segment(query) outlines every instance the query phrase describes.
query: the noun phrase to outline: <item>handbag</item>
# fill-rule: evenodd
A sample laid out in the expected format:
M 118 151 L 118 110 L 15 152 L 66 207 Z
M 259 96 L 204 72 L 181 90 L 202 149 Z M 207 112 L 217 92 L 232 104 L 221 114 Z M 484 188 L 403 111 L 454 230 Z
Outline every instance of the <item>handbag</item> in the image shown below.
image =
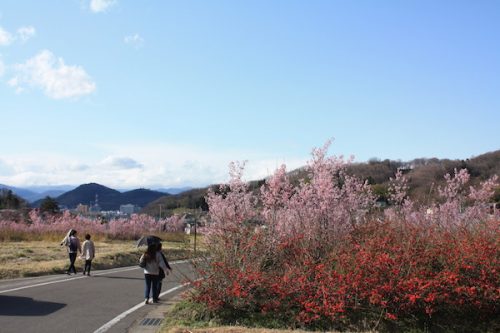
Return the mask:
M 145 267 L 146 269 L 146 259 L 145 261 L 142 257 L 141 259 L 143 259 L 139 261 L 139 267 L 144 269 Z

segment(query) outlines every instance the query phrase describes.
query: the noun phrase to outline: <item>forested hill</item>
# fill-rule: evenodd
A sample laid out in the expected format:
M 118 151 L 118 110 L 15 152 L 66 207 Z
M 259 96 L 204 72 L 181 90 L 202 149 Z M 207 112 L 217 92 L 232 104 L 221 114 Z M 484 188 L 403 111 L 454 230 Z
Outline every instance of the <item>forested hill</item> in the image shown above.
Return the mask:
M 193 189 L 178 194 L 161 197 L 147 205 L 141 212 L 153 216 L 165 216 L 172 215 L 175 210 L 183 210 L 198 209 L 207 210 L 208 208 L 204 199 L 209 187 L 205 188 Z
M 444 175 L 448 173 L 453 174 L 455 169 L 459 170 L 465 168 L 468 170 L 471 176 L 471 184 L 476 184 L 489 178 L 496 174 L 500 177 L 500 150 L 486 153 L 473 158 L 462 160 L 457 160 L 430 158 L 431 159 L 421 158 L 406 162 L 386 160 L 375 160 L 373 159 L 366 163 L 355 163 L 348 167 L 348 171 L 360 178 L 366 180 L 373 185 L 374 190 L 383 195 L 387 188 L 389 178 L 394 176 L 399 167 L 406 171 L 405 172 L 409 180 L 410 192 L 410 196 L 415 200 L 421 202 L 427 202 L 435 199 L 437 193 L 436 188 L 444 183 Z
M 409 180 L 410 190 L 410 196 L 415 200 L 421 202 L 427 202 L 436 198 L 436 188 L 444 183 L 444 175 L 448 173 L 453 174 L 455 169 L 467 168 L 471 176 L 471 183 L 476 184 L 487 179 L 496 174 L 500 176 L 500 149 L 468 159 L 462 160 L 457 160 L 430 158 L 421 158 L 406 162 L 390 160 L 381 160 L 373 159 L 365 163 L 353 163 L 346 169 L 349 173 L 369 182 L 372 186 L 373 191 L 382 199 L 387 195 L 387 186 L 390 178 L 394 176 L 399 168 L 403 168 Z M 143 209 L 143 213 L 159 216 L 161 210 L 163 215 L 172 214 L 175 210 L 190 209 L 207 209 L 204 198 L 209 187 L 205 188 L 195 189 L 178 194 L 160 198 L 152 202 Z M 291 179 L 298 179 L 306 176 L 302 168 L 290 172 Z M 257 188 L 264 183 L 264 179 L 250 183 L 253 188 Z M 500 202 L 500 188 L 495 198 L 496 202 Z
M 133 204 L 142 207 L 146 206 L 149 202 L 153 201 L 163 196 L 169 196 L 166 193 L 154 191 L 146 189 L 138 189 L 122 193 L 118 191 L 96 183 L 91 183 L 78 186 L 78 187 L 57 197 L 56 199 L 59 205 L 63 205 L 69 208 L 75 208 L 78 204 L 91 205 L 95 204 L 97 195 L 98 204 L 102 210 L 118 210 L 122 204 Z
M 161 197 L 169 197 L 171 194 L 151 190 L 147 189 L 137 189 L 121 193 L 120 201 L 123 203 L 131 203 L 141 207 L 144 207 L 151 202 L 156 200 Z

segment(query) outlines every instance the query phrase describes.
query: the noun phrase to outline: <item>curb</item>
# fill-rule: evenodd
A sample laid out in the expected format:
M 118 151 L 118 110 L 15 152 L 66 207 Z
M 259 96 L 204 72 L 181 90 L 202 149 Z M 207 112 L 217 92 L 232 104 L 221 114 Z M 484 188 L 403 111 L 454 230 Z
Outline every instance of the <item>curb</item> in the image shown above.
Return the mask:
M 174 305 L 182 299 L 184 292 L 181 292 L 172 297 L 168 297 L 168 295 L 165 295 L 166 300 L 162 300 L 159 304 L 154 304 L 146 305 L 152 309 L 142 318 L 136 321 L 127 331 L 129 333 L 156 333 L 160 332 L 164 318 Z

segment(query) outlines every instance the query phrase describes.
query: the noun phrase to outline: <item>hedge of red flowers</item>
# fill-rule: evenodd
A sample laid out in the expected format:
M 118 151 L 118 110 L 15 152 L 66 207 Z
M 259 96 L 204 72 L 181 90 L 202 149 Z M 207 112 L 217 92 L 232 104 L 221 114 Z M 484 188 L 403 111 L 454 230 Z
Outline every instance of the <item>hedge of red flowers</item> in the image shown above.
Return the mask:
M 318 329 L 367 329 L 396 330 L 411 327 L 432 331 L 493 331 L 500 328 L 500 218 L 483 213 L 488 194 L 497 184 L 496 178 L 484 183 L 478 188 L 466 188 L 467 172 L 459 171 L 453 176 L 447 176 L 442 192 L 443 200 L 430 207 L 417 207 L 401 193 L 408 188 L 401 173 L 394 180 L 393 206 L 386 212 L 375 212 L 370 206 L 371 193 L 362 183 L 343 175 L 343 160 L 325 157 L 325 148 L 314 152 L 307 179 L 292 187 L 283 168 L 277 171 L 257 195 L 250 193 L 241 178 L 243 168 L 237 164 L 232 167 L 231 191 L 223 195 L 212 193 L 207 197 L 213 219 L 206 238 L 212 256 L 202 272 L 205 278 L 197 282 L 194 300 L 205 304 L 212 314 L 229 322 L 240 322 L 250 318 L 271 318 L 285 326 Z

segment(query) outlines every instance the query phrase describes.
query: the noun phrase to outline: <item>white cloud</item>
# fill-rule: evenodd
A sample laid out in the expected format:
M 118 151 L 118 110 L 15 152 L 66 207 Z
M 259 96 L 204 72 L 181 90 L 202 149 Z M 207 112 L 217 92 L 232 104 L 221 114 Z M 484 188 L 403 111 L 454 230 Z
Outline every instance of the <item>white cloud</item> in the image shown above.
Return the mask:
M 24 43 L 25 42 L 31 38 L 35 36 L 36 32 L 35 28 L 32 26 L 24 26 L 17 29 L 17 31 L 15 35 L 14 35 L 9 32 L 1 27 L 0 28 L 0 46 L 7 46 L 13 43 L 14 41 L 19 40 Z
M 0 27 L 0 46 L 7 46 L 11 44 L 14 39 L 14 37 L 7 31 Z
M 7 81 L 7 84 L 12 87 L 15 88 L 19 86 L 19 81 L 17 77 L 14 77 Z
M 133 159 L 128 157 L 119 157 L 109 156 L 101 162 L 101 165 L 107 166 L 118 169 L 132 169 L 141 168 L 144 166 Z
M 258 152 L 224 151 L 207 147 L 172 144 L 163 144 L 139 143 L 132 145 L 128 144 L 112 146 L 96 147 L 96 153 L 107 157 L 92 161 L 80 161 L 81 157 L 76 154 L 42 152 L 32 153 L 28 155 L 3 155 L 3 166 L 12 172 L 5 174 L 0 172 L 0 183 L 14 186 L 71 184 L 76 185 L 92 182 L 96 182 L 109 187 L 121 189 L 189 186 L 200 187 L 228 181 L 228 166 L 231 161 L 239 161 L 248 160 L 243 177 L 247 180 L 255 180 L 264 178 L 272 174 L 276 168 L 285 163 L 289 171 L 305 165 L 308 158 L 274 158 L 268 155 L 262 155 Z
M 19 94 L 25 91 L 25 90 L 19 83 L 19 81 L 17 77 L 14 77 L 7 81 L 7 84 L 13 88 L 15 89 L 16 94 Z
M 32 26 L 23 26 L 17 30 L 17 34 L 19 38 L 20 38 L 22 42 L 25 42 L 31 38 L 35 36 L 36 32 L 35 28 Z
M 43 50 L 39 54 L 28 60 L 23 64 L 18 64 L 13 67 L 17 74 L 8 83 L 17 90 L 24 89 L 24 85 L 27 85 L 41 88 L 48 97 L 56 99 L 74 98 L 89 94 L 95 91 L 96 85 L 82 67 L 78 66 L 67 66 L 62 58 L 56 58 L 53 53 L 47 50 Z
M 91 0 L 90 3 L 90 8 L 93 12 L 97 13 L 100 12 L 104 12 L 117 3 L 117 1 L 115 0 Z
M 1 159 L 0 160 L 0 174 L 7 175 L 8 175 L 12 174 L 12 170 L 10 166 Z
M 135 160 L 141 161 L 143 168 L 130 174 L 126 182 L 149 185 L 154 184 L 160 184 L 166 186 L 177 186 L 181 185 L 202 186 L 209 184 L 224 182 L 228 180 L 228 166 L 231 161 L 241 161 L 248 160 L 243 177 L 248 180 L 262 179 L 272 174 L 281 164 L 285 163 L 289 170 L 305 165 L 308 157 L 302 158 L 290 157 L 286 159 L 281 157 L 277 158 L 257 152 L 234 150 L 228 150 L 212 149 L 208 147 L 176 144 L 163 144 L 157 145 L 149 142 L 145 143 L 129 144 L 122 146 L 107 146 L 103 148 L 118 156 L 129 156 Z
M 134 46 L 132 47 L 138 48 L 142 47 L 144 43 L 144 39 L 137 33 L 134 33 L 136 34 L 125 36 L 124 38 L 124 42 L 129 45 Z

